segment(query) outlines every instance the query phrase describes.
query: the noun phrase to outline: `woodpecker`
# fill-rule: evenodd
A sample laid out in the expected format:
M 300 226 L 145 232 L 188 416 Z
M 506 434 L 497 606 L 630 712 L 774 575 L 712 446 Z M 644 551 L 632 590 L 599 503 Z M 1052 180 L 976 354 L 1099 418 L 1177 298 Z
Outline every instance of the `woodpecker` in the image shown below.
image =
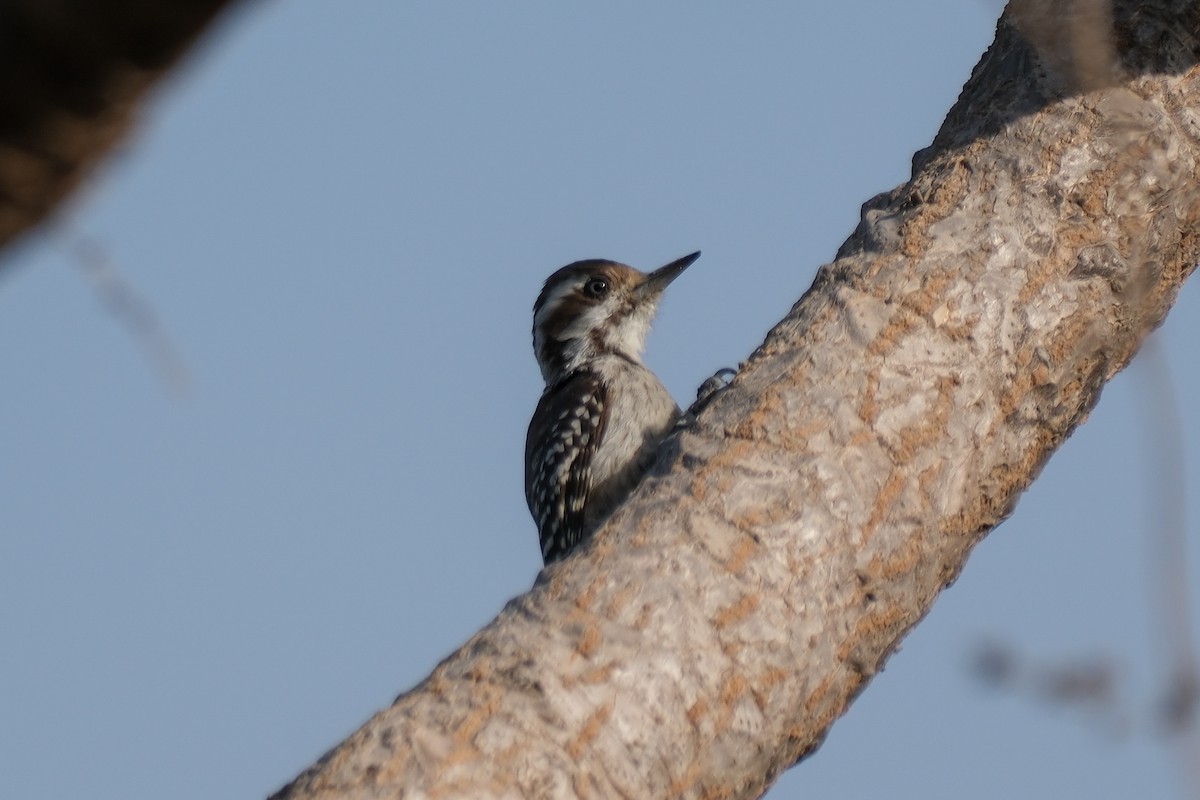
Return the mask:
M 543 560 L 547 565 L 571 553 L 628 495 L 652 463 L 658 444 L 679 418 L 680 410 L 658 378 L 642 364 L 641 353 L 654 315 L 665 288 L 700 256 L 698 251 L 648 273 L 612 261 L 596 259 L 574 262 L 551 274 L 533 307 L 533 347 L 545 384 L 526 437 L 525 498 L 538 529 Z

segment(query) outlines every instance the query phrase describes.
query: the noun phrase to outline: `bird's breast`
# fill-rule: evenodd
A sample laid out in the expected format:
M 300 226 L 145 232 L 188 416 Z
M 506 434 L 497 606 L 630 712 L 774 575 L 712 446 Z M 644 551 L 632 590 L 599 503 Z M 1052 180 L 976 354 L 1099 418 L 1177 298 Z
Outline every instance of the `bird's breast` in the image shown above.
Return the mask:
M 658 444 L 675 423 L 679 410 L 670 394 L 654 374 L 641 365 L 619 360 L 600 371 L 608 392 L 609 416 L 601 442 L 592 462 L 593 488 L 587 511 L 589 521 L 598 522 L 608 515 L 614 506 L 623 501 L 653 461 Z

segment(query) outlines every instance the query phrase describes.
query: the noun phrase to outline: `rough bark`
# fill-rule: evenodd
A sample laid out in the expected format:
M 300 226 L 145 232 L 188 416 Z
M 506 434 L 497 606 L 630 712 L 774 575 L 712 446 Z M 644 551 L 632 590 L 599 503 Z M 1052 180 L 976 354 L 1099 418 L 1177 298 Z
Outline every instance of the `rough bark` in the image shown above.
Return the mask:
M 0 5 L 0 248 L 11 243 L 17 237 L 41 222 L 128 130 L 144 95 L 230 0 L 174 0 L 165 3 L 142 0 L 1 0 Z
M 865 204 L 861 224 L 795 307 L 691 426 L 668 440 L 656 470 L 582 554 L 546 570 L 535 585 L 429 675 L 278 794 L 278 798 L 460 797 L 465 798 L 751 798 L 812 749 L 943 589 L 959 574 L 972 547 L 1007 515 L 1050 454 L 1088 414 L 1107 379 L 1127 363 L 1148 331 L 1160 322 L 1200 254 L 1200 70 L 1200 10 L 1195 2 L 1122 2 L 1101 17 L 1110 55 L 1078 59 L 1055 48 L 1062 39 L 1031 14 L 1029 0 L 1007 9 L 996 35 L 932 146 L 916 156 L 912 181 Z

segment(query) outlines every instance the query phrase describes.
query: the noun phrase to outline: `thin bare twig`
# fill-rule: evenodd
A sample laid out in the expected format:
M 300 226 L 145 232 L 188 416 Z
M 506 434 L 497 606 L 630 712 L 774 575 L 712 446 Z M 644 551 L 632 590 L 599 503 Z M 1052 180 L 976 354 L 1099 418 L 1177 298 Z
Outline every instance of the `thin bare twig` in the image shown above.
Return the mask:
M 1151 585 L 1157 590 L 1151 613 L 1165 653 L 1166 675 L 1156 715 L 1157 725 L 1173 739 L 1179 768 L 1189 796 L 1200 798 L 1200 736 L 1196 724 L 1197 705 L 1200 700 L 1200 674 L 1190 609 L 1191 598 L 1187 557 L 1187 521 L 1186 458 L 1179 440 L 1183 425 L 1171 372 L 1156 333 L 1147 339 L 1136 362 L 1144 377 L 1135 383 L 1142 394 L 1146 413 L 1140 415 L 1148 452 L 1145 490 L 1150 506 Z
M 125 328 L 141 349 L 161 384 L 174 396 L 186 395 L 190 383 L 190 374 L 185 361 L 173 343 L 152 304 L 140 295 L 121 272 L 102 244 L 90 237 L 78 235 L 66 239 L 73 261 L 89 280 L 98 299 Z

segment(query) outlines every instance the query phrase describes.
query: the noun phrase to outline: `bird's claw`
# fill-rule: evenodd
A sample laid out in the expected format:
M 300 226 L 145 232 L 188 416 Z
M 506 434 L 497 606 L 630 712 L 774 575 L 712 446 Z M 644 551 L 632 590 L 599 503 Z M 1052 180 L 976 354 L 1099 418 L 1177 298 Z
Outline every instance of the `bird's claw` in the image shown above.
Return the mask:
M 737 372 L 731 368 L 722 368 L 703 382 L 697 391 L 697 399 L 687 411 L 682 414 L 675 426 L 677 430 L 690 427 L 695 421 L 698 414 L 703 411 L 715 396 L 730 385 Z
M 697 412 L 706 405 L 717 392 L 729 386 L 737 373 L 733 368 L 722 368 L 703 382 L 697 391 L 697 397 L 694 408 Z

